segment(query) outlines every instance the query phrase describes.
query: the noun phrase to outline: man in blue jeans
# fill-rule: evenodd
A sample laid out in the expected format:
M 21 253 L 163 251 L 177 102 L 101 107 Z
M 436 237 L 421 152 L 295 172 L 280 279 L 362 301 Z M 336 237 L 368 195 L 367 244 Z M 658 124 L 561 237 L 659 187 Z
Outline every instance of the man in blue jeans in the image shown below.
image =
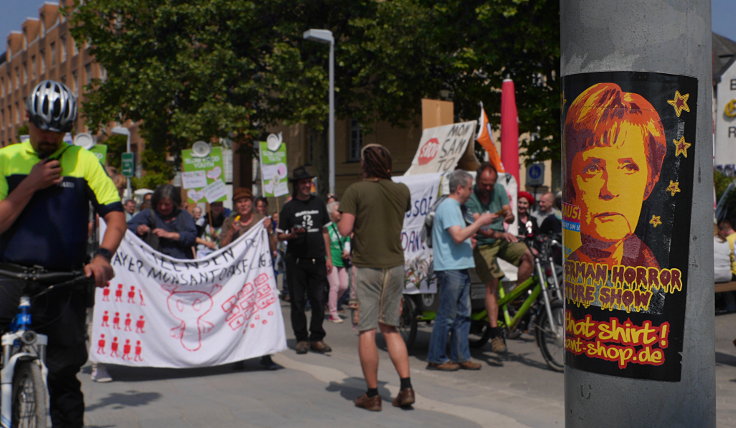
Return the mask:
M 474 268 L 473 247 L 471 240 L 481 227 L 490 224 L 498 215 L 490 213 L 482 213 L 471 225 L 466 225 L 461 206 L 470 198 L 473 183 L 472 176 L 465 171 L 457 170 L 449 175 L 450 195 L 437 207 L 432 228 L 433 256 L 434 269 L 438 278 L 439 307 L 431 336 L 427 370 L 455 371 L 459 369 L 476 370 L 481 369 L 481 364 L 471 361 L 468 343 L 468 336 L 470 325 L 470 279 L 468 269 Z M 447 351 L 448 335 L 450 339 L 449 356 Z

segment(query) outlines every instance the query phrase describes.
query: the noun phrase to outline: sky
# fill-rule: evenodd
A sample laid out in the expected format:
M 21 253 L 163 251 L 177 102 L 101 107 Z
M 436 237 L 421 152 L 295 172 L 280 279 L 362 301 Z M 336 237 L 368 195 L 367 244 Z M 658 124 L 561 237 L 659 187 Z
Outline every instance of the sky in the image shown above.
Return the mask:
M 23 21 L 28 17 L 38 17 L 38 10 L 44 2 L 43 0 L 0 0 L 0 40 L 2 40 L 3 47 L 0 52 L 4 52 L 7 35 L 12 31 L 20 31 Z M 712 11 L 713 19 L 712 21 L 713 31 L 721 35 L 736 41 L 736 0 L 712 0 Z M 57 0 L 49 0 L 50 2 L 59 4 Z

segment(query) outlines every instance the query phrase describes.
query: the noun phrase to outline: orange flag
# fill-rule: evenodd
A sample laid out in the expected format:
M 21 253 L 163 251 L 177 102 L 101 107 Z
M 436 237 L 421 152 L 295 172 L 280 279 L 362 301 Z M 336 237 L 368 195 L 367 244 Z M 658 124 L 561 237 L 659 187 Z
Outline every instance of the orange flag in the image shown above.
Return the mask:
M 488 153 L 490 162 L 496 169 L 500 173 L 505 171 L 500 157 L 492 140 L 492 136 L 491 127 L 481 101 L 480 105 L 481 111 L 479 122 L 480 126 L 476 140 Z

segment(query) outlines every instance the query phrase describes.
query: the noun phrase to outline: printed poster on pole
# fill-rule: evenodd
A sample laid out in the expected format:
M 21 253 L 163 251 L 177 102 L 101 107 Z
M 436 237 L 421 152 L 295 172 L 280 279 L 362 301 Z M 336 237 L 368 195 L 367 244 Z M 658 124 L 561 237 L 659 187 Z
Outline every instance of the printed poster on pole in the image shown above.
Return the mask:
M 580 370 L 622 377 L 678 382 L 681 376 L 686 297 L 688 287 L 689 245 L 696 144 L 697 79 L 685 76 L 638 72 L 602 72 L 571 75 L 563 78 L 564 128 L 563 154 L 565 165 L 563 204 L 565 325 L 566 365 Z
M 182 160 L 183 164 L 182 179 L 182 187 L 187 190 L 187 199 L 190 204 L 195 204 L 201 202 L 206 202 L 211 203 L 217 201 L 225 201 L 227 194 L 227 187 L 224 182 L 224 169 L 222 147 L 213 147 L 208 155 L 203 157 L 197 157 L 192 155 L 192 150 L 186 149 L 182 151 Z
M 280 143 L 276 150 L 272 150 L 267 142 L 262 141 L 259 143 L 260 153 L 260 161 L 263 195 L 264 197 L 276 197 L 288 194 L 288 178 L 286 144 Z

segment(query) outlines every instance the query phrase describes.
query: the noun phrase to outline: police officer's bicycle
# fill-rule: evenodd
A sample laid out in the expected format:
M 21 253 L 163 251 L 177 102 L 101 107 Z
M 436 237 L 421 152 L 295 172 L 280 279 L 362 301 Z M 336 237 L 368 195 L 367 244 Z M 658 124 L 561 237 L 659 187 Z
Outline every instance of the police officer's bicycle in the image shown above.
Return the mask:
M 1 383 L 0 402 L 0 424 L 3 428 L 38 427 L 47 427 L 48 391 L 46 381 L 47 371 L 45 360 L 47 337 L 32 330 L 31 305 L 33 300 L 43 295 L 62 288 L 90 286 L 94 280 L 86 277 L 82 271 L 66 272 L 8 271 L 0 268 L 0 276 L 19 280 L 24 283 L 17 313 L 7 330 L 2 336 L 2 352 L 0 376 Z M 38 283 L 53 284 L 47 287 L 39 287 Z

